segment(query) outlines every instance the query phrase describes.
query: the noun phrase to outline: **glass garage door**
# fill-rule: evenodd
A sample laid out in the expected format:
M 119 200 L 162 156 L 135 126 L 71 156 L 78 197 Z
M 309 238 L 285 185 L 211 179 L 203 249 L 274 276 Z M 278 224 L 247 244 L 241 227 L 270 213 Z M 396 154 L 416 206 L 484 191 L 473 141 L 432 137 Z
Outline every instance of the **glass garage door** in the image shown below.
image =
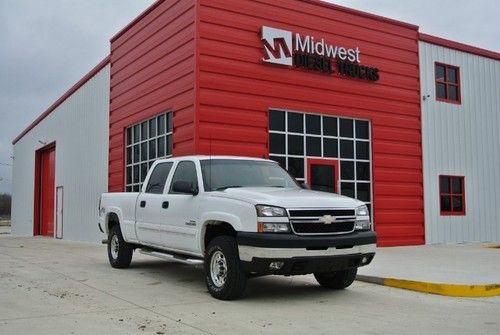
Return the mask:
M 293 112 L 281 110 L 270 110 L 269 115 L 269 149 L 270 159 L 275 160 L 285 168 L 300 182 L 311 183 L 311 177 L 307 174 L 312 174 L 314 184 L 322 184 L 316 180 L 322 171 L 325 178 L 322 190 L 328 190 L 360 200 L 366 203 L 370 209 L 372 200 L 371 183 L 371 138 L 369 121 L 348 118 Z M 325 185 L 333 182 L 333 186 Z

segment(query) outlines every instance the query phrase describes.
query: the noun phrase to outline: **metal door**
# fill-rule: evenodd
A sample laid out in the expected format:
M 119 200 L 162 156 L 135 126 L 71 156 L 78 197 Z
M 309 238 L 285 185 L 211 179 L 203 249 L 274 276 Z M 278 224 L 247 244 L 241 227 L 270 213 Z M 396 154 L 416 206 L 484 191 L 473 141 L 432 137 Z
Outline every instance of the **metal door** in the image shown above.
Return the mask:
M 41 197 L 40 201 L 41 235 L 54 237 L 54 229 L 55 185 L 55 147 L 42 151 L 41 166 Z

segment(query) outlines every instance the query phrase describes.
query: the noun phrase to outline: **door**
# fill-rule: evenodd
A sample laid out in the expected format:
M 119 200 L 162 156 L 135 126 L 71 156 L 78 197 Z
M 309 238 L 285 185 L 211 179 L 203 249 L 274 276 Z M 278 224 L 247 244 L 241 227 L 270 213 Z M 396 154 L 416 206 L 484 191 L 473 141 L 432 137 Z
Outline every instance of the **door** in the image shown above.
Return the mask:
M 56 238 L 62 239 L 63 237 L 63 187 L 59 185 L 56 189 Z
M 143 192 L 138 195 L 136 206 L 136 232 L 138 240 L 142 243 L 150 245 L 164 246 L 163 236 L 167 233 L 165 228 L 168 224 L 167 217 L 167 211 L 169 208 L 168 195 L 164 193 L 165 184 L 173 164 L 172 162 L 166 162 L 155 165 L 146 185 Z
M 307 159 L 308 169 L 308 183 L 311 189 L 314 190 L 333 193 L 338 193 L 338 179 L 339 173 L 337 160 L 313 159 Z
M 41 155 L 41 174 L 40 215 L 40 224 L 41 228 L 40 231 L 41 235 L 53 237 L 54 235 L 54 229 L 55 185 L 55 145 L 54 147 L 44 150 Z
M 180 161 L 177 165 L 171 181 L 167 198 L 169 204 L 169 208 L 166 213 L 167 217 L 167 230 L 164 236 L 164 240 L 166 244 L 175 248 L 181 249 L 193 252 L 197 252 L 199 247 L 198 241 L 196 236 L 198 221 L 197 213 L 199 212 L 199 199 L 198 195 L 178 193 L 172 190 L 173 184 L 177 181 L 182 181 L 192 183 L 192 187 L 197 189 L 199 184 L 196 164 L 192 161 Z

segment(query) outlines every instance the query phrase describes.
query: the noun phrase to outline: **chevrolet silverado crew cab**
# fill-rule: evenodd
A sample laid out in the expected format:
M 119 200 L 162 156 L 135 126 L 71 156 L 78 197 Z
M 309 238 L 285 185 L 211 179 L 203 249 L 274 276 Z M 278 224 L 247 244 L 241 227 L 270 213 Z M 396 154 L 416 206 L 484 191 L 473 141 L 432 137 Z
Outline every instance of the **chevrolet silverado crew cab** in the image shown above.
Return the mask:
M 148 255 L 190 264 L 204 264 L 205 279 L 208 290 L 213 297 L 225 300 L 238 298 L 242 295 L 248 278 L 261 275 L 299 275 L 313 273 L 320 286 L 331 289 L 343 289 L 354 281 L 358 267 L 369 264 L 375 255 L 376 235 L 372 230 L 368 208 L 361 202 L 341 195 L 304 189 L 276 162 L 262 159 L 227 156 L 188 156 L 154 161 L 139 193 L 106 193 L 101 196 L 99 207 L 99 227 L 106 237 L 109 262 L 113 268 L 125 268 L 130 265 L 134 249 Z

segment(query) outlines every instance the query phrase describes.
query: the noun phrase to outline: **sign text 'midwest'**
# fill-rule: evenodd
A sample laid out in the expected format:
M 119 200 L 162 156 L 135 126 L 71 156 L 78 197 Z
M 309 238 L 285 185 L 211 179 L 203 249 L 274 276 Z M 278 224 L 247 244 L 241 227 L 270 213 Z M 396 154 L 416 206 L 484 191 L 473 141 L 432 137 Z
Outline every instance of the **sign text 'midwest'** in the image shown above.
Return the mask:
M 358 47 L 354 48 L 356 49 L 336 46 L 329 44 L 322 38 L 319 42 L 315 41 L 314 37 L 308 35 L 303 38 L 298 32 L 295 35 L 295 46 L 294 44 L 295 51 L 324 56 L 331 58 L 338 58 L 342 60 L 348 60 L 346 61 L 361 63 L 360 58 L 360 51 Z

